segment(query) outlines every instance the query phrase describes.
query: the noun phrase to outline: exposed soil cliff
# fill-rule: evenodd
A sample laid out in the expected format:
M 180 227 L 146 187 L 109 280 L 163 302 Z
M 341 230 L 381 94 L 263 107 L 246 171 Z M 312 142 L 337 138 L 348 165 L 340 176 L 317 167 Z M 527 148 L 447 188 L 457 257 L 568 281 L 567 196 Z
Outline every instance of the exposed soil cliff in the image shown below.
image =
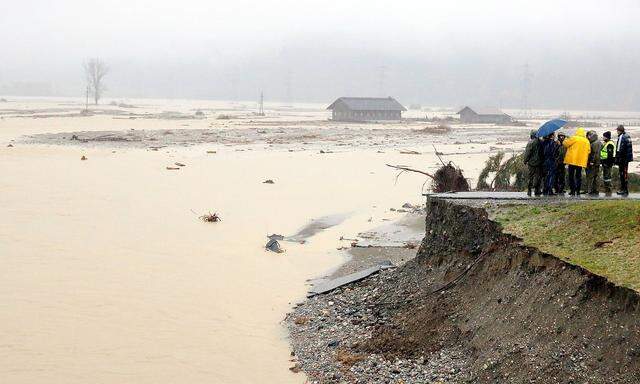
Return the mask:
M 604 382 L 640 382 L 640 325 L 638 321 L 638 294 L 634 291 L 616 286 L 593 274 L 529 247 L 521 245 L 519 239 L 503 234 L 498 224 L 488 220 L 485 210 L 455 205 L 438 199 L 428 203 L 427 232 L 414 262 L 398 272 L 397 286 L 411 289 L 407 303 L 397 309 L 392 321 L 379 327 L 363 348 L 387 354 L 413 355 L 455 344 L 467 350 L 472 358 L 470 369 L 474 377 L 489 382 L 501 377 L 519 381 L 537 378 L 545 382 L 595 381 Z M 453 280 L 466 272 L 457 284 L 441 293 L 429 294 L 436 288 Z M 395 294 L 386 300 L 402 298 Z
M 640 383 L 640 349 L 639 296 L 635 291 L 613 285 L 604 278 L 522 244 L 518 238 L 502 233 L 500 225 L 490 220 L 484 210 L 450 203 L 440 199 L 427 202 L 426 234 L 415 259 L 399 268 L 303 305 L 322 309 L 322 302 L 331 301 L 329 316 L 337 316 L 350 329 L 345 337 L 340 329 L 327 333 L 326 317 L 320 333 L 312 311 L 307 311 L 308 322 L 302 327 L 291 324 L 292 333 L 305 334 L 311 338 L 331 338 L 341 335 L 341 353 L 348 351 L 367 361 L 372 356 L 384 356 L 387 361 L 409 360 L 413 371 L 417 362 L 428 366 L 430 361 L 440 359 L 443 353 L 460 355 L 455 364 L 446 361 L 447 377 L 437 376 L 438 367 L 427 372 L 427 380 L 441 378 L 451 382 L 566 383 Z M 364 382 L 357 362 L 349 366 L 348 382 Z M 325 375 L 310 375 L 322 382 L 332 382 Z M 422 382 L 409 375 L 404 375 L 405 382 Z M 391 381 L 392 375 L 379 382 Z

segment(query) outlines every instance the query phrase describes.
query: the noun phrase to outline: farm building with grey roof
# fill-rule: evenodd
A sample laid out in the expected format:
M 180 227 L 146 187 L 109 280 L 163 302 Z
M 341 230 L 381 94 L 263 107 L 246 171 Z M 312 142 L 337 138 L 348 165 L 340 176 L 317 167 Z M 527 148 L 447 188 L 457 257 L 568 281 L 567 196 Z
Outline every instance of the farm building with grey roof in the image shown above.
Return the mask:
M 478 108 L 466 106 L 457 113 L 460 115 L 460 119 L 462 123 L 466 123 L 503 124 L 511 122 L 513 119 L 499 109 L 495 108 Z
M 340 97 L 331 104 L 327 109 L 332 111 L 332 120 L 337 121 L 365 121 L 388 120 L 400 120 L 402 112 L 407 110 L 398 101 L 391 97 L 383 98 L 355 97 Z

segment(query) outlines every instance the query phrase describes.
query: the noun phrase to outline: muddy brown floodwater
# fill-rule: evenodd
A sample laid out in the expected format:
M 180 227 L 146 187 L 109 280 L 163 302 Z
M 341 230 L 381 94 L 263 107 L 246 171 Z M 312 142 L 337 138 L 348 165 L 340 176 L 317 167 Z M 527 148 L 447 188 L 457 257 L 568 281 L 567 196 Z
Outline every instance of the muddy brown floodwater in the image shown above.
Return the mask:
M 77 115 L 78 104 L 49 101 L 34 103 L 23 101 L 10 107 L 27 113 L 3 112 L 0 125 L 0 381 L 8 383 L 105 383 L 246 382 L 302 383 L 305 376 L 289 372 L 290 349 L 281 322 L 293 303 L 305 298 L 306 281 L 336 268 L 347 257 L 340 236 L 349 238 L 403 216 L 388 209 L 405 203 L 420 204 L 424 179 L 416 174 L 403 174 L 395 183 L 395 174 L 384 163 L 401 164 L 432 171 L 438 165 L 430 142 L 436 142 L 440 151 L 459 154 L 446 157 L 464 169 L 467 176 L 475 178 L 494 145 L 502 148 L 519 147 L 522 143 L 498 144 L 504 137 L 488 136 L 482 128 L 454 129 L 450 134 L 412 141 L 417 136 L 402 131 L 422 127 L 417 123 L 391 125 L 399 134 L 391 139 L 368 129 L 381 126 L 348 126 L 366 129 L 339 142 L 327 136 L 341 128 L 326 123 L 326 113 L 316 107 L 295 112 L 267 111 L 277 117 L 265 123 L 246 116 L 230 121 L 214 119 L 224 106 L 199 102 L 154 106 L 140 102 L 134 113 L 160 113 L 173 108 L 186 115 L 203 108 L 208 119 L 122 118 L 122 112 L 83 117 Z M 187 141 L 188 147 L 169 142 L 153 151 L 153 140 L 143 146 L 126 146 L 118 142 L 72 143 L 42 140 L 33 145 L 21 135 L 54 134 L 67 138 L 71 132 L 128 132 L 132 129 L 150 131 L 193 129 L 232 130 L 228 135 L 253 138 L 247 142 Z M 281 242 L 287 252 L 279 254 L 264 251 L 268 233 L 292 236 L 318 218 L 341 217 L 304 234 L 307 243 Z M 268 129 L 267 136 L 277 138 L 279 125 L 291 130 L 303 124 L 312 136 L 267 143 L 257 130 Z M 203 223 L 197 216 L 210 212 L 220 214 L 221 223 Z M 527 127 L 500 128 L 516 137 Z M 421 155 L 402 155 L 401 149 L 416 150 Z M 36 118 L 31 110 L 40 108 L 42 117 Z M 54 116 L 74 109 L 75 114 Z M 262 183 L 271 178 L 275 184 Z

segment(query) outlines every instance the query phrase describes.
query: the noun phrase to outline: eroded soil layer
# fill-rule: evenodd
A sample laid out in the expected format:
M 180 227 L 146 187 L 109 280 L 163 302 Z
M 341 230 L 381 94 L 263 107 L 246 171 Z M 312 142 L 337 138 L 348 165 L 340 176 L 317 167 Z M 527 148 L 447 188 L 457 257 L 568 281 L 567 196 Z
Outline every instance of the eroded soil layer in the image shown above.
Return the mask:
M 635 291 L 616 286 L 602 277 L 521 244 L 519 239 L 502 233 L 500 226 L 488 218 L 485 210 L 433 199 L 427 203 L 426 234 L 415 259 L 394 271 L 387 271 L 359 283 L 310 300 L 298 307 L 287 319 L 298 364 L 316 382 L 415 382 L 444 381 L 448 382 L 635 383 L 640 382 L 640 327 L 637 322 L 639 297 Z

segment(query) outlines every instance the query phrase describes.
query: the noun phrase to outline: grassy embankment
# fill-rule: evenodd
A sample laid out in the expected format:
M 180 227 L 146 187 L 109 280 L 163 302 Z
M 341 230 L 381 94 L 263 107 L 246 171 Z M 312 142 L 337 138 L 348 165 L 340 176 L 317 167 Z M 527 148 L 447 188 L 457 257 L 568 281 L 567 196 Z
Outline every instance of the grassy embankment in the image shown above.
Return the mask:
M 505 231 L 522 238 L 527 245 L 534 246 L 541 250 L 583 267 L 594 273 L 604 276 L 614 283 L 640 291 L 640 201 L 617 201 L 585 202 L 572 204 L 539 206 L 511 206 L 498 208 L 494 219 L 502 224 Z

